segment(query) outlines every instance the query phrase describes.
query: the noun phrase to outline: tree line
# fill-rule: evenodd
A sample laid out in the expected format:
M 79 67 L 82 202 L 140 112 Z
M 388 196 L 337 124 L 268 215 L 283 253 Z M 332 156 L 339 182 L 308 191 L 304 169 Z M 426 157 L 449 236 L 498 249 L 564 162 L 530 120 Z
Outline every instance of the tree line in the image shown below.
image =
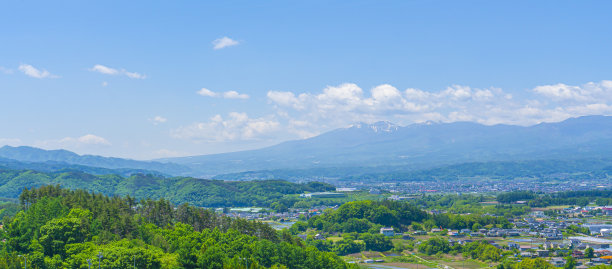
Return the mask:
M 14 217 L 3 218 L 4 228 L 0 234 L 4 242 L 0 244 L 0 268 L 21 268 L 24 255 L 28 260 L 28 266 L 35 268 L 87 268 L 89 259 L 103 268 L 127 268 L 136 264 L 138 268 L 245 268 L 248 262 L 248 268 L 351 268 L 335 254 L 320 251 L 288 233 L 276 231 L 264 223 L 220 216 L 209 210 L 184 204 L 176 206 L 166 200 L 137 200 L 131 197 L 122 198 L 79 190 L 67 190 L 56 185 L 24 190 L 19 198 L 21 209 Z
M 23 188 L 36 188 L 46 185 L 54 185 L 59 184 L 68 189 L 83 189 L 110 196 L 132 196 L 138 199 L 166 199 L 175 204 L 187 203 L 198 206 L 206 207 L 269 206 L 274 202 L 281 200 L 288 195 L 315 192 L 332 191 L 336 188 L 328 183 L 310 182 L 301 184 L 280 180 L 244 181 L 229 181 L 202 179 L 187 177 L 167 177 L 155 174 L 136 173 L 126 177 L 114 174 L 100 175 L 94 175 L 77 171 L 42 172 L 31 170 L 13 170 L 0 168 L 0 197 L 11 198 L 18 198 Z M 290 207 L 299 200 L 293 199 L 284 202 Z

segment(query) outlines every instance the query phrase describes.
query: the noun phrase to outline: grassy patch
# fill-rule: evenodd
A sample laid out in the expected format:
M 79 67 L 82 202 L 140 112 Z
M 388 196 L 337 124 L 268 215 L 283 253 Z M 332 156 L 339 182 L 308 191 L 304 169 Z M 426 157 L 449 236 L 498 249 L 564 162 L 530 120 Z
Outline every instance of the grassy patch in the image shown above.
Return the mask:
M 336 242 L 341 240 L 344 238 L 337 236 L 333 236 L 335 237 L 328 237 L 325 239 L 330 240 L 335 243 Z

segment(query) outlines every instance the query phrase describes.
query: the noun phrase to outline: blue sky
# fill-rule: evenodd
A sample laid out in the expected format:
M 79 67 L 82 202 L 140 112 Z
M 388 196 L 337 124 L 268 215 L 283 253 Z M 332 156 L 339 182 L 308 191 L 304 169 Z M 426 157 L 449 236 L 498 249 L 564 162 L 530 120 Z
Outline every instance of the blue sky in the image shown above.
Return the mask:
M 612 115 L 612 21 L 610 1 L 302 1 L 29 1 L 2 1 L 0 7 L 0 144 L 29 145 L 50 149 L 65 148 L 83 154 L 96 154 L 140 159 L 213 153 L 250 149 L 311 136 L 360 121 L 367 122 L 386 120 L 402 125 L 426 121 L 450 122 L 463 120 L 491 124 L 512 124 L 527 125 L 593 114 Z

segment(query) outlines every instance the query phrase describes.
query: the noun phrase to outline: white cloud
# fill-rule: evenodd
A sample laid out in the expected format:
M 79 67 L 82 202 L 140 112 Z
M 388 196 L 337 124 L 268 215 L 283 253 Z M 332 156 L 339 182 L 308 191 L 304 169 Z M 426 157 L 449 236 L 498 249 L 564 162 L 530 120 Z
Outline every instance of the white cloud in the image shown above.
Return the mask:
M 119 71 L 116 69 L 108 67 L 101 65 L 93 65 L 95 66 L 91 68 L 90 71 L 96 72 L 109 75 L 115 75 L 119 74 Z
M 333 129 L 348 126 L 356 122 L 390 121 L 402 125 L 430 121 L 443 122 L 469 121 L 489 125 L 498 124 L 529 125 L 545 122 L 561 121 L 571 117 L 590 115 L 612 115 L 612 81 L 591 82 L 576 86 L 563 84 L 541 85 L 528 90 L 509 92 L 496 87 L 476 88 L 464 85 L 452 85 L 439 90 L 427 90 L 411 88 L 400 89 L 388 84 L 379 85 L 366 90 L 353 83 L 345 83 L 333 86 L 328 86 L 313 92 L 267 91 L 268 104 L 274 108 L 273 114 L 257 117 L 250 117 L 245 113 L 232 112 L 225 116 L 215 115 L 207 120 L 180 127 L 171 131 L 171 135 L 176 138 L 209 143 L 248 141 L 277 141 L 285 139 L 308 138 Z M 238 92 L 217 92 L 204 88 L 196 92 L 203 96 L 219 98 L 240 98 Z
M 147 77 L 144 75 L 139 73 L 133 72 L 124 71 L 123 73 L 128 77 L 134 79 L 144 79 Z
M 268 99 L 271 101 L 280 105 L 287 106 L 292 106 L 297 103 L 298 103 L 298 100 L 293 92 L 285 92 L 273 91 L 269 91 L 267 94 Z
M 108 140 L 102 137 L 95 135 L 91 134 L 87 134 L 79 137 L 66 137 L 59 139 L 53 139 L 37 141 L 33 143 L 33 146 L 42 148 L 51 149 L 59 149 L 57 148 L 72 150 L 78 150 L 99 149 L 102 147 L 108 147 L 112 145 Z
M 17 146 L 22 144 L 22 142 L 20 139 L 14 138 L 0 138 L 0 146 L 8 145 L 13 146 Z
M 476 90 L 473 95 L 474 99 L 481 100 L 487 100 L 494 97 L 494 94 L 489 89 L 485 89 L 483 90 Z M 504 98 L 508 99 L 505 95 Z
M 104 87 L 108 86 L 108 82 L 104 81 L 104 83 L 103 81 L 101 85 Z
M 213 40 L 212 42 L 213 46 L 213 49 L 217 50 L 232 46 L 238 45 L 240 43 L 239 42 L 230 38 L 226 36 L 221 38 Z
M 267 96 L 268 100 L 276 109 L 276 115 L 282 120 L 287 132 L 303 137 L 332 129 L 346 126 L 359 121 L 371 122 L 385 120 L 404 125 L 432 120 L 441 122 L 470 121 L 486 124 L 504 124 L 529 125 L 544 122 L 560 121 L 572 117 L 595 114 L 612 115 L 612 80 L 611 81 L 591 82 L 579 86 L 561 84 L 537 86 L 532 90 L 516 95 L 511 94 L 499 88 L 474 88 L 463 85 L 452 85 L 440 91 L 429 91 L 411 88 L 401 91 L 391 85 L 383 84 L 366 91 L 355 84 L 347 83 L 336 86 L 328 86 L 318 93 L 297 93 L 286 91 L 268 91 Z
M 294 93 L 292 92 L 269 91 L 267 94 L 268 99 L 273 103 L 283 106 L 289 106 L 299 110 L 305 109 L 303 105 L 311 96 L 309 94 L 303 93 L 296 97 Z
M 256 140 L 265 138 L 279 129 L 280 123 L 272 118 L 250 118 L 246 113 L 232 112 L 225 118 L 218 114 L 212 117 L 206 122 L 197 122 L 187 126 L 181 127 L 175 130 L 171 131 L 171 135 L 175 138 L 209 142 L 220 142 L 240 140 Z
M 87 134 L 85 135 L 80 137 L 74 138 L 70 137 L 66 137 L 59 140 L 60 145 L 61 144 L 68 144 L 89 145 L 112 145 L 109 141 L 102 137 L 91 134 Z
M 196 92 L 196 93 L 203 96 L 210 97 L 219 97 L 229 99 L 248 99 L 250 95 L 244 94 L 242 94 L 235 91 L 218 92 L 214 92 L 208 89 L 204 88 L 203 88 Z
M 454 85 L 450 87 L 448 87 L 444 92 L 443 90 L 442 95 L 445 95 L 457 100 L 464 100 L 471 97 L 472 95 L 472 91 L 470 87 L 458 85 Z
M 88 70 L 94 72 L 95 72 L 107 75 L 124 75 L 128 77 L 128 78 L 137 79 L 145 79 L 146 77 L 147 76 L 136 72 L 130 72 L 124 69 L 117 69 L 109 67 L 102 65 L 97 64 Z
M 31 65 L 26 64 L 22 64 L 17 68 L 26 75 L 31 77 L 40 79 L 45 78 L 60 78 L 57 76 L 52 74 L 46 70 L 42 69 L 38 69 L 34 67 Z
M 160 116 L 155 116 L 154 118 L 150 119 L 149 120 L 155 124 L 155 125 L 167 122 L 167 118 Z
M 399 90 L 398 90 L 394 87 L 388 84 L 384 84 L 376 87 L 371 91 L 372 98 L 381 102 L 393 101 L 394 100 L 401 99 L 401 94 Z
M 235 91 L 226 91 L 228 92 L 224 92 L 223 95 L 224 98 L 233 99 L 248 99 L 249 97 L 249 95 L 245 94 L 241 94 Z
M 201 89 L 196 93 L 203 96 L 213 97 L 216 97 L 217 95 L 218 94 L 205 88 L 203 88 Z
M 550 85 L 537 86 L 532 90 L 536 93 L 549 98 L 554 101 L 577 102 L 596 102 L 599 100 L 612 101 L 612 81 L 606 80 L 599 82 L 590 82 L 580 86 L 574 86 L 561 83 Z
M 580 87 L 576 86 L 571 86 L 560 83 L 555 85 L 549 85 L 539 86 L 533 89 L 535 92 L 552 98 L 559 99 L 580 99 L 584 98 L 584 93 Z

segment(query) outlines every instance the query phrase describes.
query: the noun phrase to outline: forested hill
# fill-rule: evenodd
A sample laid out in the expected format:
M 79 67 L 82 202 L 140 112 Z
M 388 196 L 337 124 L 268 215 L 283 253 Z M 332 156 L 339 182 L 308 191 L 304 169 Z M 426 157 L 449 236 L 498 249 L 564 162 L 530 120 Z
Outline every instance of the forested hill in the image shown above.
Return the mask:
M 0 158 L 8 159 L 25 163 L 51 164 L 54 165 L 73 165 L 92 168 L 121 169 L 144 170 L 159 171 L 156 173 L 162 173 L 172 175 L 184 175 L 189 174 L 190 170 L 188 167 L 171 163 L 165 163 L 149 161 L 142 161 L 112 157 L 107 157 L 92 155 L 81 155 L 65 150 L 47 150 L 26 146 L 13 147 L 11 146 L 4 146 L 0 148 Z
M 19 161 L 0 157 L 0 169 L 19 170 L 33 170 L 43 172 L 61 172 L 78 171 L 90 174 L 99 175 L 112 174 L 116 174 L 124 176 L 128 176 L 139 173 L 144 174 L 168 175 L 157 171 L 151 170 L 127 168 L 116 168 L 112 169 L 108 168 L 90 166 L 66 163 L 66 162 L 51 161 L 37 162 L 31 162 Z
M 127 177 L 116 175 L 93 175 L 75 171 L 51 173 L 47 173 L 30 170 L 0 170 L 0 197 L 17 198 L 25 187 L 31 188 L 46 185 L 60 185 L 65 188 L 72 189 L 83 189 L 111 196 L 115 195 L 122 196 L 129 195 L 136 198 L 166 199 L 176 204 L 189 203 L 197 206 L 212 207 L 235 206 L 267 206 L 287 194 L 335 190 L 333 186 L 325 183 L 311 182 L 303 184 L 299 184 L 278 180 L 272 180 L 245 182 L 237 182 L 201 179 L 186 177 L 166 177 L 148 174 L 137 174 Z
M 212 211 L 183 204 L 176 208 L 166 200 L 142 200 L 138 202 L 132 198 L 109 197 L 80 190 L 73 191 L 53 186 L 47 186 L 37 189 L 24 191 L 19 200 L 23 209 L 11 219 L 4 218 L 4 227 L 0 232 L 0 268 L 22 268 L 23 255 L 27 257 L 28 267 L 37 268 L 87 268 L 89 258 L 102 268 L 178 268 L 247 268 L 271 268 L 357 268 L 345 263 L 333 253 L 318 251 L 314 246 L 305 246 L 300 239 L 291 235 L 288 231 L 278 232 L 263 223 L 219 216 Z

